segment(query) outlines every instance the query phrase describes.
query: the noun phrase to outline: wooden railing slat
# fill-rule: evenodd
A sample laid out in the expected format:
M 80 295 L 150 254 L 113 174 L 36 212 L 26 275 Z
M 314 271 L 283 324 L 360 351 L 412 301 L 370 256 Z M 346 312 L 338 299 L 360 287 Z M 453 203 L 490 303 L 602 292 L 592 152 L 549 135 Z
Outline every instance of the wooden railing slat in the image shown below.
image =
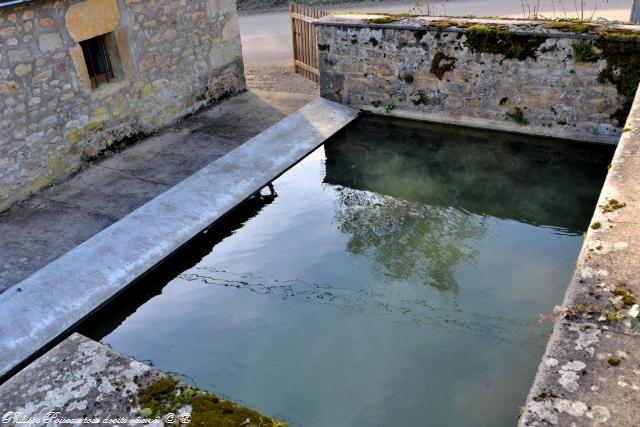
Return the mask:
M 300 74 L 314 81 L 319 82 L 319 54 L 317 46 L 317 36 L 313 23 L 317 20 L 329 14 L 328 13 L 310 6 L 298 4 L 291 2 L 289 6 L 292 34 L 292 46 L 295 72 Z

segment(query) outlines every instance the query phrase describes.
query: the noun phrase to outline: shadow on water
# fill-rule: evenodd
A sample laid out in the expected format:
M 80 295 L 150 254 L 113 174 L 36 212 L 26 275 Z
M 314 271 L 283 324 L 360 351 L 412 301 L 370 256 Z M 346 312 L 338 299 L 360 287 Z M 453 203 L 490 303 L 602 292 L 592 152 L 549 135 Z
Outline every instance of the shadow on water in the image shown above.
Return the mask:
M 121 294 L 115 300 L 99 310 L 77 328 L 76 332 L 99 339 L 106 336 L 116 329 L 127 318 L 150 299 L 162 293 L 163 288 L 172 280 L 183 272 L 197 265 L 203 257 L 209 254 L 214 246 L 233 234 L 252 218 L 259 214 L 262 210 L 276 199 L 277 193 L 266 194 L 260 193 L 247 199 L 204 232 L 195 237 L 175 254 L 154 269 L 138 279 L 133 285 Z
M 356 121 L 345 130 L 339 140 L 333 139 L 325 143 L 326 163 L 325 183 L 360 190 L 365 190 L 424 205 L 455 208 L 459 210 L 532 224 L 561 228 L 570 233 L 580 234 L 586 229 L 599 194 L 593 190 L 600 187 L 606 175 L 606 165 L 610 162 L 615 146 L 577 143 L 508 133 L 366 116 Z M 352 202 L 350 194 L 344 201 L 346 207 L 358 202 Z

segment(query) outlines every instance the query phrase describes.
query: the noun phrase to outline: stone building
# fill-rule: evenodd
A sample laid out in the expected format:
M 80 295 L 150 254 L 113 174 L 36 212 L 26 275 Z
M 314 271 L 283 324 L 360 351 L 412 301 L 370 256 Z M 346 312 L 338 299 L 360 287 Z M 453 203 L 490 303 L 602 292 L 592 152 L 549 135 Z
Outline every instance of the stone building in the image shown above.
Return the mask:
M 0 0 L 0 210 L 71 173 L 110 145 L 128 138 L 156 130 L 208 104 L 245 88 L 240 40 L 235 0 Z

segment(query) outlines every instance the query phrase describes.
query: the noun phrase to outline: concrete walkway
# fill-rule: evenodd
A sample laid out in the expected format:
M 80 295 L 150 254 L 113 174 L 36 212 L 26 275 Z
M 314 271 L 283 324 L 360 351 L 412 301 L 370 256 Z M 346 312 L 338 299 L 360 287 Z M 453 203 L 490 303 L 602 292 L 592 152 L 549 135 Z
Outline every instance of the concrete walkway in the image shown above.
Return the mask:
M 257 192 L 320 145 L 328 138 L 353 120 L 358 114 L 357 110 L 319 98 L 311 102 L 258 135 L 185 179 L 65 254 L 0 295 L 0 377 L 9 373 L 64 334 L 131 284 L 247 198 Z M 15 321 L 14 313 L 20 313 L 20 322 Z
M 89 167 L 71 179 L 44 191 L 27 201 L 0 215 L 0 293 L 17 283 L 158 195 L 314 99 L 316 95 L 254 91 L 239 95 L 212 107 Z

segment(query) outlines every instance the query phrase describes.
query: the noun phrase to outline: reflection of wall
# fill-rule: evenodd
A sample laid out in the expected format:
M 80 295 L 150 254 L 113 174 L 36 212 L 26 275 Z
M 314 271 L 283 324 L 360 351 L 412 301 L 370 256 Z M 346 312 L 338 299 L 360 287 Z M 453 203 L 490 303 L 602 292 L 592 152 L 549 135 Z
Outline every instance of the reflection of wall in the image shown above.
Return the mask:
M 368 23 L 354 15 L 337 15 L 324 18 L 316 25 L 318 34 L 321 95 L 325 98 L 374 112 L 418 119 L 589 141 L 615 143 L 623 127 L 638 81 L 636 70 L 640 63 L 639 27 L 623 30 L 639 32 L 626 38 L 626 34 L 598 35 L 606 30 L 615 32 L 615 28 L 596 28 L 592 31 L 577 26 L 578 34 L 572 32 L 571 22 L 556 30 L 539 23 L 455 19 L 429 24 L 431 18 L 391 18 L 388 24 Z M 381 20 L 379 16 L 372 15 L 366 18 Z
M 479 214 L 511 219 L 528 223 L 560 227 L 574 233 L 583 233 L 589 221 L 589 213 L 596 201 L 614 148 L 607 146 L 569 144 L 518 135 L 372 117 L 363 117 L 348 127 L 339 142 L 328 141 L 324 146 L 327 158 L 325 182 L 355 189 L 371 191 L 433 206 L 453 207 Z
M 39 0 L 0 9 L 0 209 L 61 178 L 78 168 L 84 159 L 91 158 L 114 142 L 140 132 L 149 132 L 169 124 L 200 107 L 244 88 L 239 30 L 234 0 L 192 0 L 185 2 L 170 0 L 145 1 L 139 0 Z M 93 87 L 80 43 L 98 36 L 103 36 L 113 67 L 114 77 L 109 82 Z

